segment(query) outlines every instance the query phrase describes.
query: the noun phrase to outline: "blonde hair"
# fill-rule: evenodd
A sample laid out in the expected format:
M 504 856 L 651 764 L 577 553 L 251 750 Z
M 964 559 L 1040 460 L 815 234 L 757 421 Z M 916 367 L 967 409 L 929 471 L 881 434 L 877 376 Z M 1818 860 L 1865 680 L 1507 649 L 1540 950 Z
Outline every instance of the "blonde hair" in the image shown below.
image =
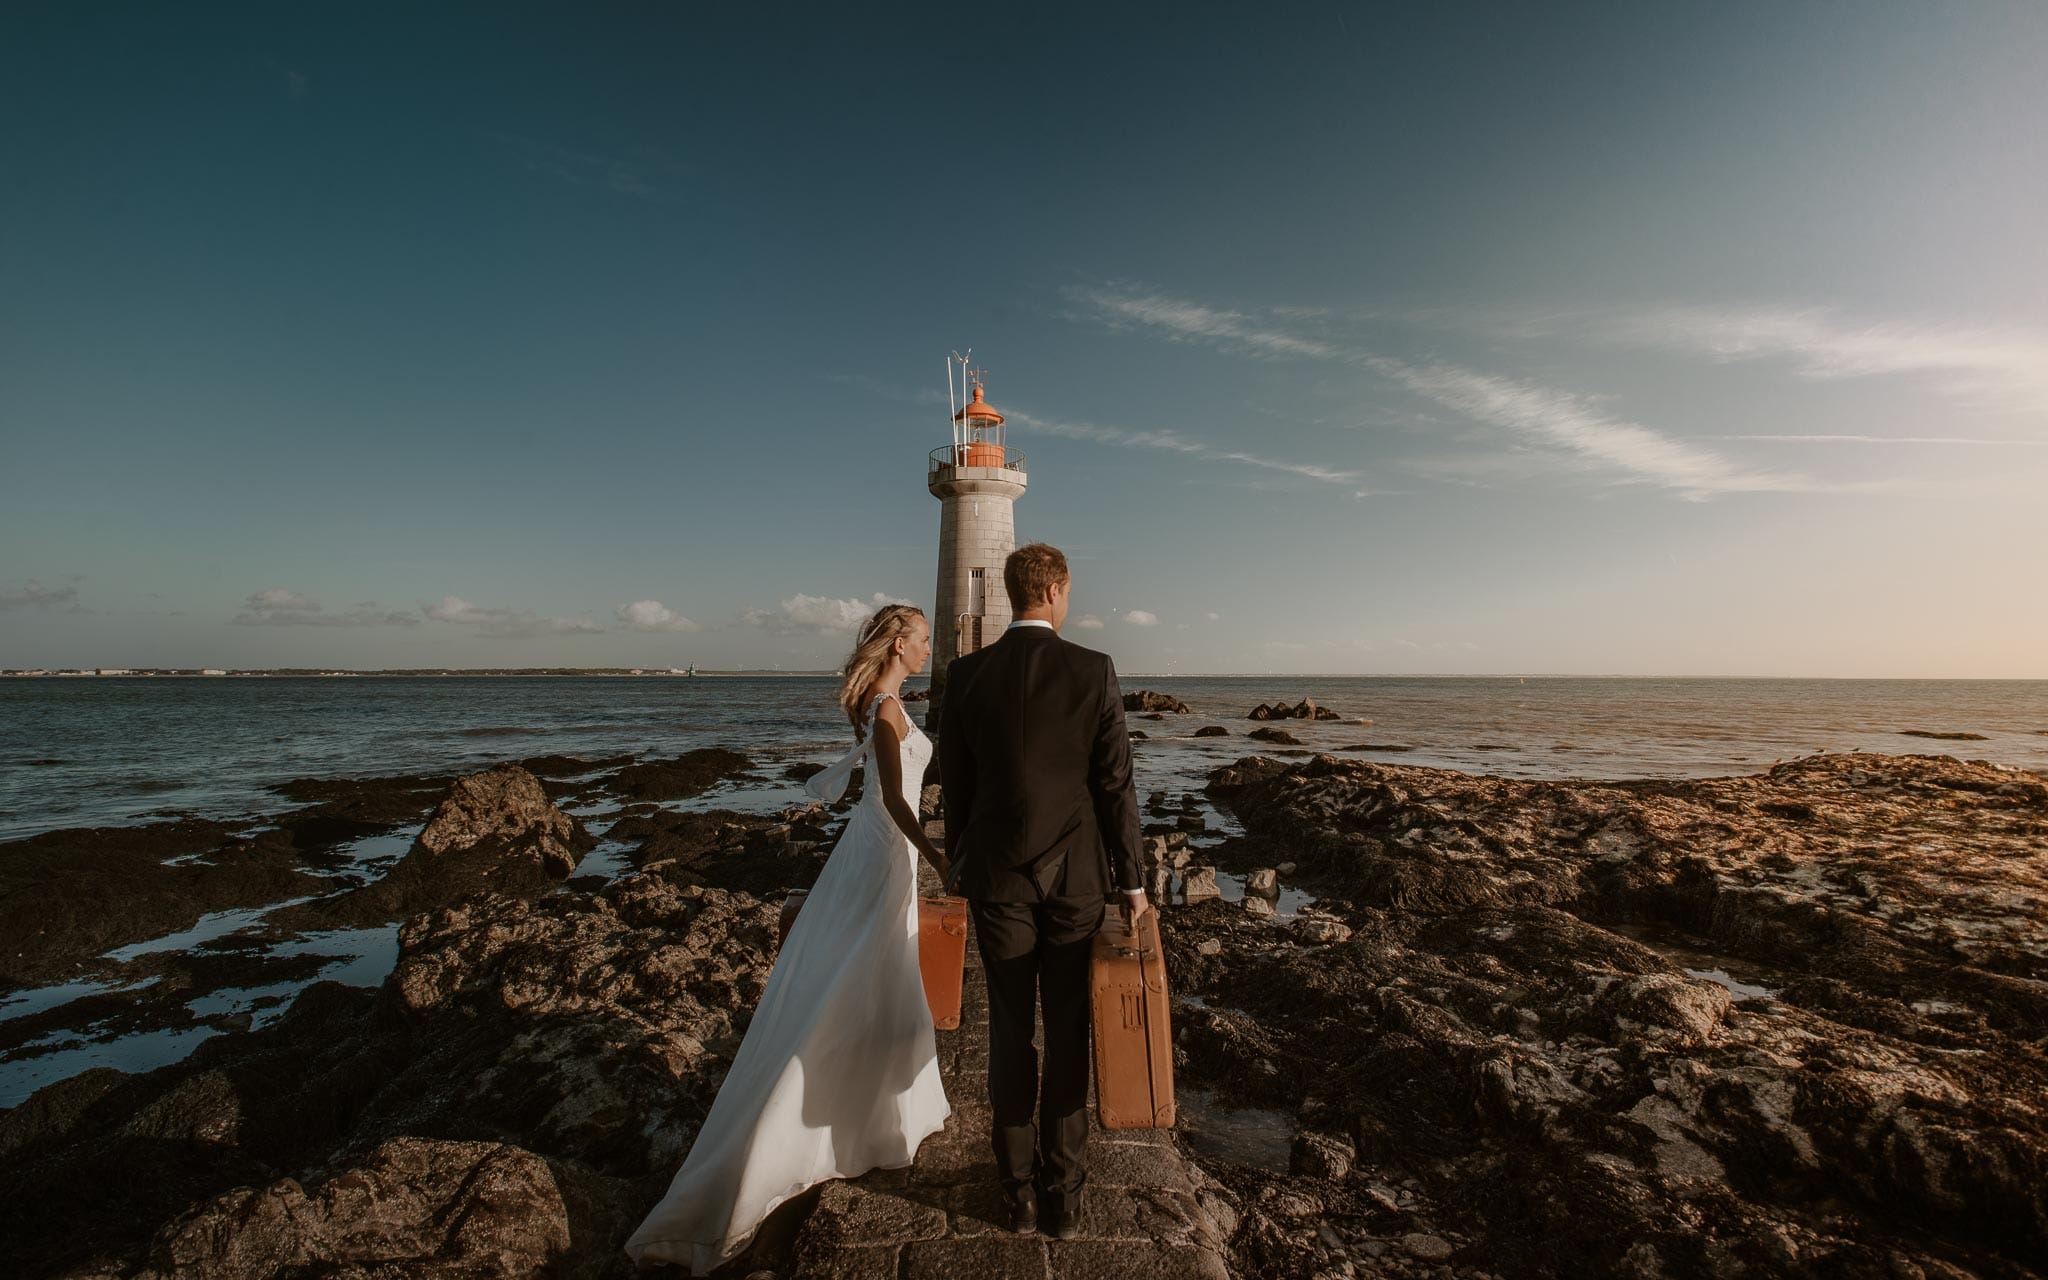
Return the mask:
M 923 612 L 912 604 L 889 604 L 878 609 L 860 628 L 856 645 L 846 663 L 838 701 L 854 726 L 857 740 L 864 738 L 862 698 L 894 655 L 894 641 L 911 634 L 912 619 L 923 619 Z

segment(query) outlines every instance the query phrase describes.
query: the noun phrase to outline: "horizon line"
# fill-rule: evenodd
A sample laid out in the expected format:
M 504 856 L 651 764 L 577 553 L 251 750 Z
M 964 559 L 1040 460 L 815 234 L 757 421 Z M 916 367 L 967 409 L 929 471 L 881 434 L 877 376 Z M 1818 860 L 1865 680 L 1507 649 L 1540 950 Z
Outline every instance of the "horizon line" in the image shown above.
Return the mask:
M 820 668 L 699 668 L 692 674 L 681 669 L 648 667 L 409 667 L 381 668 L 302 667 L 207 668 L 141 666 L 130 668 L 33 667 L 0 669 L 0 679 L 184 679 L 398 677 L 613 676 L 644 679 L 764 677 L 837 678 L 842 672 Z M 1119 680 L 1228 679 L 1531 680 L 1845 681 L 2045 683 L 2048 676 L 1981 675 L 1977 676 L 1644 673 L 1538 672 L 1233 671 L 1132 671 L 1119 673 Z M 931 673 L 918 671 L 906 680 L 930 680 Z

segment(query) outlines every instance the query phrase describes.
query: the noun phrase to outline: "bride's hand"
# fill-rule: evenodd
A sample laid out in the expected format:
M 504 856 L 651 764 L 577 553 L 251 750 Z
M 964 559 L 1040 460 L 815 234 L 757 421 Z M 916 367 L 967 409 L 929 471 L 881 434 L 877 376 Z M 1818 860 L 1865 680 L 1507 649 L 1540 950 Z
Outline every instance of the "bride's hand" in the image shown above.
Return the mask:
M 924 852 L 926 858 L 943 882 L 950 874 L 950 860 L 934 845 L 928 845 Z

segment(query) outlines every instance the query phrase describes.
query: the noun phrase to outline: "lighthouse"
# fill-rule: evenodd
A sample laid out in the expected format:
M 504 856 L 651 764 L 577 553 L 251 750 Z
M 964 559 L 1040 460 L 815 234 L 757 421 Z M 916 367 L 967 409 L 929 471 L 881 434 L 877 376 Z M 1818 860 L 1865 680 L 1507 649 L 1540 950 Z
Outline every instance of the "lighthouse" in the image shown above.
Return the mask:
M 1013 504 L 1027 489 L 1024 456 L 1006 446 L 1004 416 L 985 400 L 984 371 L 967 367 L 968 360 L 955 356 L 948 363 L 949 402 L 961 404 L 953 395 L 954 362 L 959 364 L 964 405 L 952 417 L 953 443 L 933 450 L 928 459 L 928 490 L 941 501 L 940 538 L 934 612 L 931 719 L 936 722 L 948 662 L 998 639 L 1011 620 L 1011 607 L 1002 580 L 1004 562 L 1016 545 Z

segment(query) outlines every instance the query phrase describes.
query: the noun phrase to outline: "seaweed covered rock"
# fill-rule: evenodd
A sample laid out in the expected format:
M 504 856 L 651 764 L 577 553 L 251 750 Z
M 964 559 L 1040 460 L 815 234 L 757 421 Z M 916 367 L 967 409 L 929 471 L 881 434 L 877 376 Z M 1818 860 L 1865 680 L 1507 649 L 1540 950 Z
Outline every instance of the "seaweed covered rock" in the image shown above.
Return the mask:
M 1123 696 L 1123 707 L 1126 712 L 1147 713 L 1169 713 L 1186 714 L 1191 713 L 1191 707 L 1171 695 L 1148 690 L 1125 692 Z

